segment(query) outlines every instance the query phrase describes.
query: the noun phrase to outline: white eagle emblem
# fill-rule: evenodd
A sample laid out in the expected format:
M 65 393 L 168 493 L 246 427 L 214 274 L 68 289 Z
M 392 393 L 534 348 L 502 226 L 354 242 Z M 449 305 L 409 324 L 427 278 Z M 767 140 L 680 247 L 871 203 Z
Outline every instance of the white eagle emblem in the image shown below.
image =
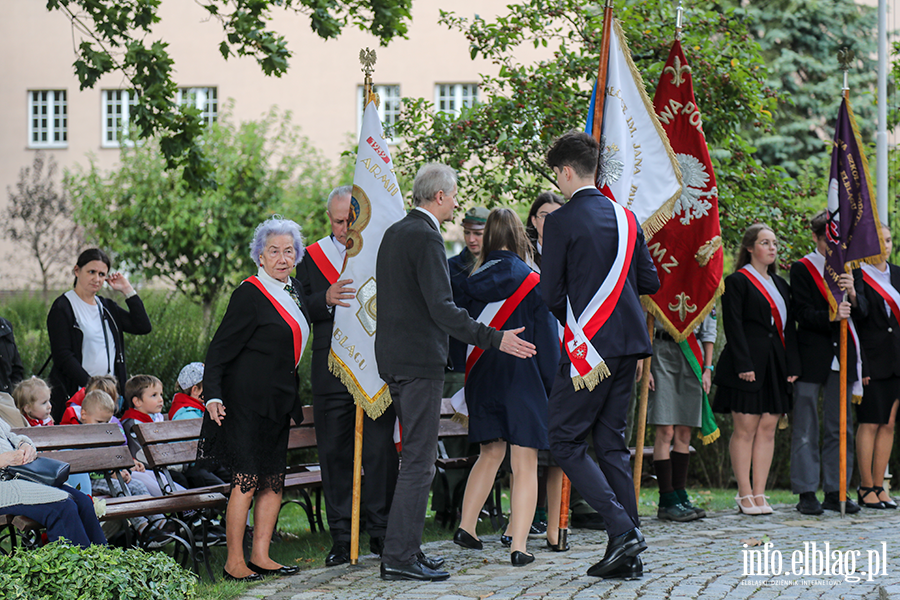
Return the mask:
M 705 165 L 692 155 L 679 153 L 675 155 L 682 173 L 683 184 L 681 197 L 674 204 L 673 217 L 681 214 L 680 222 L 684 225 L 689 225 L 692 220 L 707 216 L 713 204 L 707 199 L 717 197 L 717 188 L 713 187 L 709 192 L 704 192 L 710 178 Z
M 601 136 L 600 143 L 600 155 L 598 163 L 597 176 L 597 187 L 601 188 L 619 180 L 624 170 L 624 163 L 614 158 L 620 149 L 614 144 L 607 146 L 606 136 Z

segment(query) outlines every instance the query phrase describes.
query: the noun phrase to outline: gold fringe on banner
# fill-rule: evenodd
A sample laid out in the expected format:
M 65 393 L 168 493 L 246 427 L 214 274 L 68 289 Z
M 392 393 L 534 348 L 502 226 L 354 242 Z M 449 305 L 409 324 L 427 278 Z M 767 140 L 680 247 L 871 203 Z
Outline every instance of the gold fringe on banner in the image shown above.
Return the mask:
M 330 372 L 340 379 L 347 388 L 357 405 L 363 408 L 367 415 L 374 420 L 381 416 L 391 404 L 392 400 L 387 384 L 383 385 L 373 398 L 369 398 L 358 381 L 343 361 L 331 349 L 328 359 L 328 365 Z
M 468 415 L 459 412 L 455 412 L 451 417 L 451 421 L 452 421 L 461 425 L 468 427 L 469 419 Z
M 581 390 L 586 387 L 591 392 L 602 380 L 612 375 L 605 361 L 601 361 L 598 365 L 593 368 L 589 373 L 584 376 L 574 376 L 572 380 L 575 391 Z
M 863 400 L 863 396 L 857 395 L 852 395 L 851 399 L 851 403 L 854 404 L 861 404 Z
M 682 174 L 675 154 L 669 142 L 668 137 L 658 119 L 655 110 L 643 84 L 642 76 L 633 62 L 627 40 L 618 19 L 614 19 L 613 24 L 622 51 L 629 69 L 635 82 L 644 105 L 663 143 L 679 184 L 683 186 Z M 651 239 L 666 223 L 673 215 L 675 202 L 681 196 L 682 190 L 679 186 L 678 191 L 670 198 L 652 215 L 641 224 L 647 241 Z
M 640 297 L 642 306 L 658 320 L 659 320 L 667 332 L 672 336 L 676 343 L 684 341 L 715 307 L 716 299 L 724 294 L 724 279 L 720 279 L 718 286 L 711 300 L 702 309 L 698 310 L 697 314 L 687 325 L 683 331 L 679 330 L 669 319 L 667 314 L 658 306 L 651 296 L 644 295 Z
M 720 429 L 717 428 L 716 430 L 709 434 L 705 436 L 698 430 L 697 437 L 701 440 L 703 445 L 707 445 L 712 443 L 720 438 L 721 434 Z

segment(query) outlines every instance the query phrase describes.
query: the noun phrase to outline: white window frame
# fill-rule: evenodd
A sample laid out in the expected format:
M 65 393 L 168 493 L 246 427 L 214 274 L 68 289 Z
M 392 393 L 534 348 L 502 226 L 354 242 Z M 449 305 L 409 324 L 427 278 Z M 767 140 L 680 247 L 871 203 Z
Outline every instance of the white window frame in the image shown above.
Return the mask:
M 208 86 L 206 87 L 200 87 L 178 88 L 176 96 L 176 103 L 180 105 L 184 104 L 188 104 L 190 96 L 193 95 L 193 106 L 200 110 L 201 114 L 201 118 L 205 124 L 210 124 L 216 122 L 218 118 L 218 108 L 219 104 L 218 95 L 218 88 L 214 86 Z
M 123 146 L 132 146 L 133 142 L 127 139 L 131 121 L 132 109 L 137 103 L 137 94 L 132 91 L 121 89 L 106 89 L 102 91 L 101 112 L 101 148 L 119 148 Z M 114 122 L 111 126 L 108 121 L 111 116 L 108 112 L 110 106 L 121 106 L 121 111 L 117 117 L 113 115 Z M 121 94 L 120 99 L 111 99 L 111 95 Z M 114 133 L 113 140 L 109 137 L 110 132 Z
M 461 113 L 462 107 L 471 107 L 478 103 L 479 87 L 478 83 L 437 83 L 435 86 L 435 99 L 434 106 L 436 112 L 441 112 L 457 116 Z
M 379 95 L 378 114 L 385 132 L 385 141 L 390 144 L 397 143 L 392 135 L 393 126 L 399 118 L 401 110 L 400 84 L 390 84 L 386 85 L 374 85 L 375 93 Z M 357 137 L 361 131 L 364 108 L 364 86 L 357 86 Z
M 26 98 L 27 109 L 28 148 L 68 148 L 68 115 L 67 90 L 28 90 Z M 49 107 L 46 117 L 36 116 L 35 111 L 36 106 L 42 106 Z M 36 128 L 34 123 L 35 117 L 42 120 L 45 118 L 47 123 L 45 128 Z M 35 140 L 35 136 L 46 130 L 47 141 Z M 46 101 L 35 99 L 37 94 L 47 94 Z M 56 140 L 57 135 L 62 139 Z

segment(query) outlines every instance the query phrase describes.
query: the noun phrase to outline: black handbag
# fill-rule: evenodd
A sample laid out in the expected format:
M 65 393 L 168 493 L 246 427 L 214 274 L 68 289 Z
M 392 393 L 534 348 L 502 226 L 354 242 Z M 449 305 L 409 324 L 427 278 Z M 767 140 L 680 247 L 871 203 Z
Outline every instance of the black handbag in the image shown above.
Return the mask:
M 54 487 L 60 487 L 68 480 L 70 471 L 69 463 L 45 457 L 39 457 L 31 462 L 23 465 L 8 466 L 3 471 L 3 480 L 22 480 Z

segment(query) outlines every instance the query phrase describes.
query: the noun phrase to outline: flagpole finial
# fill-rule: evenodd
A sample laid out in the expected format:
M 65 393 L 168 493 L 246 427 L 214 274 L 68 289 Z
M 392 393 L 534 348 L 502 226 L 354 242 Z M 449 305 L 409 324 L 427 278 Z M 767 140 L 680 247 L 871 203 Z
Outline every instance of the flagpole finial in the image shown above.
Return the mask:
M 855 58 L 855 52 L 847 47 L 843 47 L 838 52 L 838 60 L 840 67 L 843 72 L 843 83 L 842 92 L 845 97 L 849 97 L 849 84 L 848 73 Z
M 362 68 L 364 75 L 365 105 L 372 101 L 378 102 L 377 94 L 375 94 L 373 84 L 372 75 L 377 58 L 375 50 L 368 48 L 360 49 L 359 58 Z
M 676 22 L 675 39 L 679 41 L 682 39 L 683 18 L 684 10 L 683 4 L 682 0 L 679 0 L 678 5 L 676 10 L 677 16 Z

